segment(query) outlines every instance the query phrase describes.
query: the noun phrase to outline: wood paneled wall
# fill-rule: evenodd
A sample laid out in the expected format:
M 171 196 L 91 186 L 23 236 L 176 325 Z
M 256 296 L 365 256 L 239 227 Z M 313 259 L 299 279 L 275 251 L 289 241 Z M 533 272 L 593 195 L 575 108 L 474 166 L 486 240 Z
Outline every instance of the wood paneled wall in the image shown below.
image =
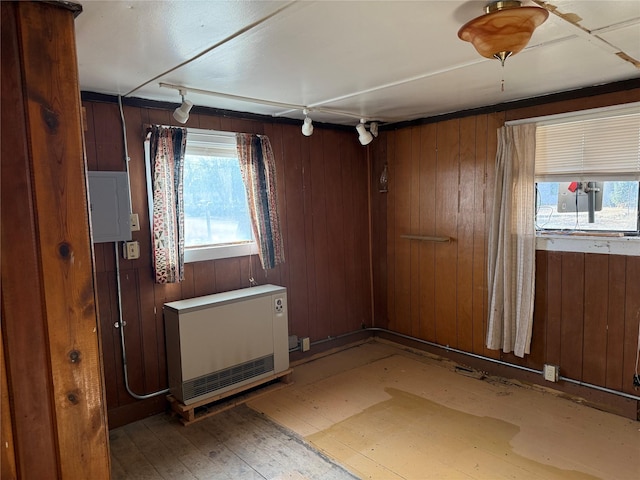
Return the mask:
M 441 345 L 537 369 L 548 363 L 559 365 L 561 375 L 584 382 L 637 395 L 632 385 L 640 317 L 640 257 L 538 251 L 537 258 L 535 319 L 531 354 L 522 359 L 485 348 L 487 299 L 486 252 L 494 176 L 494 162 L 496 151 L 496 131 L 505 121 L 630 102 L 640 100 L 640 88 L 626 91 L 508 111 L 457 118 L 383 132 L 372 146 L 372 188 L 386 161 L 389 167 L 389 193 L 373 193 L 372 201 L 375 320 L 377 326 Z M 448 244 L 403 239 L 402 234 L 452 237 Z
M 165 302 L 247 287 L 251 273 L 260 284 L 273 283 L 288 287 L 289 315 L 289 333 L 315 341 L 357 330 L 371 323 L 367 170 L 366 149 L 359 144 L 355 133 L 316 126 L 312 137 L 303 137 L 299 126 L 192 113 L 187 127 L 266 134 L 270 139 L 275 154 L 286 263 L 264 273 L 256 256 L 190 263 L 185 266 L 185 280 L 180 284 L 160 285 L 154 283 L 151 270 L 149 225 L 143 151 L 144 124 L 175 124 L 169 110 L 124 106 L 126 126 L 133 210 L 140 215 L 141 231 L 133 233 L 133 239 L 140 241 L 141 257 L 136 260 L 120 260 L 123 317 L 126 323 L 126 346 L 129 381 L 132 391 L 140 395 L 167 388 L 167 377 L 162 307 Z M 165 409 L 164 396 L 139 402 L 125 392 L 119 332 L 114 326 L 118 318 L 114 243 L 95 244 L 95 252 L 99 315 L 102 326 L 105 376 L 110 428 Z M 87 123 L 86 148 L 89 170 L 125 170 L 124 143 L 117 104 L 85 101 Z

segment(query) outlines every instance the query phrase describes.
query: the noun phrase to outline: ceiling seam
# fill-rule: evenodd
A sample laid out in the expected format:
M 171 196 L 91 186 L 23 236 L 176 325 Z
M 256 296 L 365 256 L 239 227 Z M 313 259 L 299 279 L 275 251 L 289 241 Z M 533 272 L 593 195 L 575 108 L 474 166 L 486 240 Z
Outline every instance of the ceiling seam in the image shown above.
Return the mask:
M 220 41 L 202 51 L 193 57 L 173 67 L 166 71 L 161 73 L 139 85 L 123 95 L 126 97 L 147 85 L 180 68 L 198 59 L 219 47 L 240 36 L 267 21 L 274 17 L 298 2 L 298 0 L 292 0 L 292 1 L 274 11 L 270 14 L 248 25 L 226 37 Z
M 595 34 L 596 30 L 592 31 L 579 24 L 581 18 L 567 13 L 562 13 L 554 6 L 543 0 L 532 0 L 541 7 L 547 10 L 575 31 L 579 37 L 585 38 L 588 42 L 605 51 L 614 55 L 624 61 L 630 63 L 637 68 L 640 68 L 640 61 L 625 52 L 617 46 L 612 44 L 606 40 Z M 599 30 L 604 30 L 610 27 L 606 27 Z
M 339 101 L 369 93 L 409 83 L 433 76 L 463 68 L 487 61 L 489 59 L 482 58 L 470 61 L 447 68 L 416 75 L 402 79 L 350 93 L 312 103 L 307 105 L 308 108 L 314 108 L 318 110 L 324 105 L 330 103 Z M 281 116 L 291 112 L 291 110 L 287 111 L 279 112 L 273 115 L 275 116 Z M 368 116 L 366 118 L 372 118 L 374 117 Z

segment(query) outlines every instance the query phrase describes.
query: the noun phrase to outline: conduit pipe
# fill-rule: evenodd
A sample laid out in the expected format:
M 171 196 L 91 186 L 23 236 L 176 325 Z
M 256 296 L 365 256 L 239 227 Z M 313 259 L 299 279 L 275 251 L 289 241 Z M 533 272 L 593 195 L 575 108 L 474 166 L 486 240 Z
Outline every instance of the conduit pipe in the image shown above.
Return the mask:
M 166 389 L 143 395 L 140 395 L 133 392 L 129 385 L 128 376 L 125 342 L 125 334 L 124 330 L 125 324 L 123 320 L 121 296 L 121 287 L 118 242 L 114 242 L 114 248 L 116 267 L 117 295 L 118 313 L 118 323 L 114 326 L 119 329 L 121 342 L 124 382 L 126 390 L 132 397 L 139 400 L 143 400 L 168 393 L 170 389 Z
M 413 341 L 452 352 L 491 362 L 497 364 L 521 370 L 540 375 L 544 375 L 542 371 L 519 365 L 510 363 L 457 349 L 407 335 L 401 333 L 378 327 L 368 327 L 362 329 L 335 336 L 331 336 L 311 343 L 312 346 L 354 335 L 364 331 L 381 332 L 396 336 Z M 588 383 L 559 375 L 559 380 L 611 394 L 637 401 L 640 401 L 640 396 L 630 394 Z M 299 350 L 299 347 L 289 350 L 292 351 Z

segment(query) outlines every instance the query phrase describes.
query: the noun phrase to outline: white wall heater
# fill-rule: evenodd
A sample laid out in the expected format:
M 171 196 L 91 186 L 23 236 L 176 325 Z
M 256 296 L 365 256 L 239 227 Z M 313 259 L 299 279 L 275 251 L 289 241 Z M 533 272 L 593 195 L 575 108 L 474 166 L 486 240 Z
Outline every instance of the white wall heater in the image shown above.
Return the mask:
M 164 304 L 164 311 L 168 372 L 170 393 L 183 404 L 188 405 L 289 369 L 287 295 L 285 287 L 270 285 L 253 287 L 168 303 Z

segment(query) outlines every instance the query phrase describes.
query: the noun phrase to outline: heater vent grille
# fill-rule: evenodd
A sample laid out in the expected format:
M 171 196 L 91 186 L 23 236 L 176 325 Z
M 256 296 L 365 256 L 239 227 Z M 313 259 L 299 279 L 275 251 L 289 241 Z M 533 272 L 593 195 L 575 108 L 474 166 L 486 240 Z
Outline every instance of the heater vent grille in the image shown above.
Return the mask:
M 274 370 L 274 355 L 272 354 L 246 362 L 184 382 L 183 385 L 183 397 L 185 401 L 198 397 L 258 376 Z

